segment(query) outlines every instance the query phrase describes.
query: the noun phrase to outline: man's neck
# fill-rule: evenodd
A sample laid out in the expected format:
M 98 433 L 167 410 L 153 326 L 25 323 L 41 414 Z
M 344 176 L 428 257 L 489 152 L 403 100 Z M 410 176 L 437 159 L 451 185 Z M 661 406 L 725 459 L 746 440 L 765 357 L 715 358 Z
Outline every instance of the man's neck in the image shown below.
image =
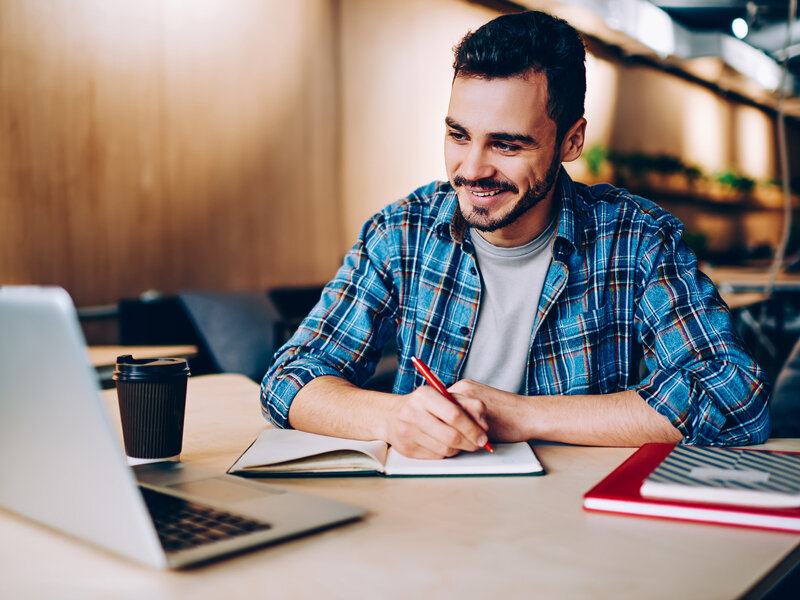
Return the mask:
M 520 247 L 532 241 L 544 232 L 555 217 L 557 207 L 553 200 L 556 186 L 554 185 L 548 193 L 546 197 L 522 215 L 513 223 L 500 229 L 491 232 L 481 231 L 471 228 L 485 240 L 496 247 Z

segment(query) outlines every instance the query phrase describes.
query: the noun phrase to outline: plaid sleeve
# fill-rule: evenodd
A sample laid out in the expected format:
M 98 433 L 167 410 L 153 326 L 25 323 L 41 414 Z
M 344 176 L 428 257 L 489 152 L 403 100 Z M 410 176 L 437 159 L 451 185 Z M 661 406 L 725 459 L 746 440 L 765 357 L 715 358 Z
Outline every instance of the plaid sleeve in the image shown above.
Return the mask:
M 733 328 L 730 315 L 713 284 L 698 268 L 696 258 L 683 241 L 678 232 L 661 238 L 659 245 L 647 253 L 641 264 L 647 274 L 644 290 L 637 307 L 636 319 L 649 373 L 636 389 L 645 400 L 682 432 L 686 444 L 711 445 L 739 445 L 763 443 L 770 435 L 770 426 L 767 406 L 770 384 L 765 374 L 748 352 L 743 341 Z
M 278 427 L 288 427 L 288 416 L 291 403 L 298 391 L 317 376 L 330 375 L 342 377 L 360 386 L 372 375 L 379 359 L 382 347 L 395 330 L 398 310 L 393 282 L 390 273 L 390 243 L 380 213 L 365 224 L 356 243 L 346 256 L 342 266 L 334 278 L 324 289 L 320 300 L 289 341 L 277 352 L 274 360 L 261 385 L 262 413 Z

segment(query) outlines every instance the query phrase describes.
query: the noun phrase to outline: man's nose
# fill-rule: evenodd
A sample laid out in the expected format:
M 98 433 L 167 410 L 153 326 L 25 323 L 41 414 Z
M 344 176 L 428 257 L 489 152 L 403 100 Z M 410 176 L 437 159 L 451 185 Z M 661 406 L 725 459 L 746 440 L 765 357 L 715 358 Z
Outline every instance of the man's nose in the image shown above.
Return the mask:
M 486 149 L 477 145 L 472 145 L 466 155 L 459 170 L 459 174 L 464 178 L 469 180 L 474 181 L 491 177 L 496 173 Z

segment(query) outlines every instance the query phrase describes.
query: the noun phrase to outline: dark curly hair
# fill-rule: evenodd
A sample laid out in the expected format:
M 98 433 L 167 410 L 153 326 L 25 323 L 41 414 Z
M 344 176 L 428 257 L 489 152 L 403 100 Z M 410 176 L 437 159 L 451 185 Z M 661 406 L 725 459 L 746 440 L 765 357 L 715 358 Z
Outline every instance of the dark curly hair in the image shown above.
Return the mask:
M 490 79 L 523 75 L 529 71 L 544 72 L 548 85 L 548 115 L 557 124 L 557 138 L 560 142 L 568 129 L 583 116 L 586 86 L 584 42 L 579 32 L 565 21 L 543 12 L 529 11 L 500 16 L 466 35 L 455 48 L 454 77 L 466 76 Z

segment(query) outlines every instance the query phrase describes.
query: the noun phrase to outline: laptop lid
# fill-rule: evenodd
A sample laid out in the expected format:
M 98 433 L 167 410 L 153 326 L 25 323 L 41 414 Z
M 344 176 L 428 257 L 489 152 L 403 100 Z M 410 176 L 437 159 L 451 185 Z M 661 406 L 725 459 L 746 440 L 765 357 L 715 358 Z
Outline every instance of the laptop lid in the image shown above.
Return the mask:
M 0 491 L 0 506 L 63 532 L 155 567 L 181 567 L 352 520 L 367 513 L 361 507 L 237 478 L 184 463 L 163 463 L 130 468 L 103 402 L 71 299 L 64 289 L 52 287 L 0 287 Z M 233 539 L 177 552 L 165 552 L 138 485 L 190 501 L 263 521 L 267 529 Z
M 31 519 L 134 559 L 159 567 L 166 566 L 166 558 L 111 424 L 96 383 L 72 301 L 62 288 L 16 287 L 0 287 L 0 448 L 0 505 Z

